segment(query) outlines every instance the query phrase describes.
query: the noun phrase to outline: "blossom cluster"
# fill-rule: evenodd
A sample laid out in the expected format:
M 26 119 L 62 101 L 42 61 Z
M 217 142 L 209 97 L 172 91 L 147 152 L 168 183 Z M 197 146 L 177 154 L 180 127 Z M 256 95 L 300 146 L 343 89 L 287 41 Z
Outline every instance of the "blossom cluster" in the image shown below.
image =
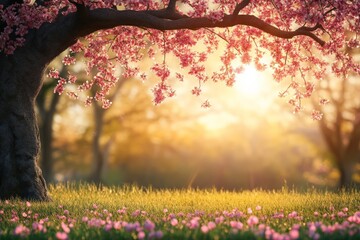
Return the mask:
M 56 216 L 44 216 L 40 218 L 42 214 L 33 212 L 31 202 L 19 203 L 20 207 L 10 201 L 6 201 L 0 205 L 0 222 L 6 223 L 10 222 L 16 225 L 11 233 L 16 236 L 26 237 L 35 234 L 43 234 L 61 240 L 69 239 L 72 233 L 85 228 L 89 230 L 96 229 L 108 233 L 117 233 L 137 239 L 154 239 L 171 238 L 172 234 L 184 232 L 189 237 L 205 235 L 212 237 L 218 236 L 226 238 L 230 236 L 235 237 L 246 233 L 261 239 L 286 240 L 305 238 L 310 239 L 318 239 L 331 237 L 334 235 L 345 238 L 360 237 L 360 211 L 351 212 L 347 207 L 337 210 L 332 206 L 325 212 L 315 211 L 312 216 L 317 220 L 305 222 L 301 212 L 293 211 L 287 212 L 283 210 L 270 214 L 265 211 L 263 206 L 256 206 L 253 210 L 250 206 L 245 212 L 238 209 L 219 211 L 208 213 L 198 210 L 194 212 L 185 213 L 181 212 L 173 213 L 166 209 L 161 213 L 156 214 L 139 209 L 132 210 L 122 207 L 112 212 L 94 203 L 91 207 L 85 210 L 82 217 L 72 217 L 76 214 L 68 210 L 65 206 L 59 205 Z M 272 222 L 280 222 L 290 226 L 284 230 L 274 229 Z M 22 210 L 13 210 L 17 207 Z

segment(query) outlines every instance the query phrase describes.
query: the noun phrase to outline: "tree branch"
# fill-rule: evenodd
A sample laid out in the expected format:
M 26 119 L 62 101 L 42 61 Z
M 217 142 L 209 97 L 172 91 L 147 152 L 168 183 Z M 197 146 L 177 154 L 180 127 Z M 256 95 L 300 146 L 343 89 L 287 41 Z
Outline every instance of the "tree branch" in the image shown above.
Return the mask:
M 176 4 L 177 0 L 170 0 L 168 5 L 167 10 L 170 12 L 175 12 L 176 10 Z
M 205 17 L 197 18 L 192 18 L 182 15 L 164 10 L 142 11 L 132 11 L 130 10 L 118 11 L 111 9 L 96 9 L 90 11 L 86 16 L 89 18 L 85 20 L 88 24 L 79 26 L 83 36 L 100 29 L 112 28 L 121 25 L 133 26 L 151 28 L 161 30 L 170 30 L 185 29 L 196 30 L 202 28 L 224 28 L 239 25 L 244 25 L 257 28 L 269 34 L 280 38 L 289 39 L 299 35 L 307 36 L 311 38 L 322 46 L 326 43 L 312 32 L 321 27 L 320 23 L 313 27 L 301 27 L 294 31 L 285 31 L 271 25 L 252 15 L 239 15 L 235 16 L 231 15 L 225 15 L 222 22 L 215 22 L 211 19 Z
M 232 15 L 236 16 L 237 15 L 238 15 L 241 10 L 247 6 L 250 2 L 250 0 L 243 0 L 241 3 L 237 4 L 234 10 Z
M 312 32 L 321 27 L 317 25 L 314 27 L 301 27 L 294 31 L 285 31 L 269 24 L 253 15 L 225 15 L 222 21 L 214 21 L 206 17 L 194 18 L 182 15 L 172 8 L 176 2 L 175 0 L 170 1 L 168 8 L 157 10 L 134 11 L 132 10 L 118 10 L 107 8 L 90 10 L 82 5 L 71 0 L 79 10 L 64 16 L 60 16 L 50 24 L 44 24 L 36 31 L 37 38 L 35 39 L 37 48 L 42 52 L 46 52 L 50 53 L 43 59 L 46 63 L 62 52 L 68 47 L 75 43 L 78 38 L 83 37 L 98 30 L 112 28 L 118 26 L 132 26 L 144 28 L 149 28 L 161 30 L 172 30 L 183 29 L 196 30 L 202 28 L 224 28 L 239 25 L 251 26 L 259 29 L 269 34 L 280 38 L 289 39 L 299 35 L 307 36 L 311 38 L 322 46 L 326 43 Z

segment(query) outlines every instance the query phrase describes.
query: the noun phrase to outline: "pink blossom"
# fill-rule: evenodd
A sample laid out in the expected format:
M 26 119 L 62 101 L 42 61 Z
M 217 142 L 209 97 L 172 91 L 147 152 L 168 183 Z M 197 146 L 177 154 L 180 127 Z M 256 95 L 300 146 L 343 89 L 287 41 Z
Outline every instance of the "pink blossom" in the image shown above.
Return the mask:
M 57 232 L 56 234 L 56 238 L 59 240 L 67 240 L 68 238 L 68 234 L 64 232 Z

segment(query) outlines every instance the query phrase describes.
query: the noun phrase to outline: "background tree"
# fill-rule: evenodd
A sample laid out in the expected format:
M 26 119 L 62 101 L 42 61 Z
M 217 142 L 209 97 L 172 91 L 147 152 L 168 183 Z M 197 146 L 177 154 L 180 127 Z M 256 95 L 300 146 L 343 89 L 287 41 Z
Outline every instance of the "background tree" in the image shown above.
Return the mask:
M 335 167 L 339 170 L 340 175 L 339 184 L 340 188 L 347 188 L 354 186 L 353 175 L 356 171 L 356 164 L 360 162 L 360 99 L 358 95 L 360 88 L 359 76 L 352 72 L 346 73 L 341 71 L 335 76 L 331 74 L 325 75 L 319 87 L 316 95 L 322 104 L 314 104 L 318 109 L 326 114 L 319 122 L 319 127 L 328 149 L 331 154 Z M 348 54 L 354 56 L 359 55 L 359 51 L 357 51 L 346 48 L 344 51 Z M 344 68 L 348 63 L 344 61 L 337 64 L 338 69 Z
M 98 185 L 101 181 L 101 176 L 105 165 L 108 160 L 110 148 L 114 141 L 114 137 L 110 135 L 110 139 L 104 144 L 101 144 L 100 140 L 103 133 L 103 128 L 105 124 L 104 120 L 106 111 L 97 101 L 93 105 L 94 127 L 93 133 L 92 146 L 93 169 L 89 179 Z M 111 94 L 107 98 L 112 102 L 113 102 L 121 89 L 122 85 L 129 79 L 121 78 L 117 84 L 117 85 Z M 94 95 L 97 93 L 93 93 Z
M 87 58 L 88 70 L 95 67 L 99 72 L 98 77 L 82 85 L 81 89 L 88 89 L 94 86 L 99 86 L 98 95 L 93 99 L 89 97 L 85 103 L 90 104 L 94 99 L 102 102 L 105 109 L 111 104 L 105 97 L 109 90 L 116 82 L 114 67 L 109 59 L 115 57 L 125 70 L 122 76 L 127 77 L 139 74 L 146 79 L 146 74 L 141 74 L 135 63 L 141 61 L 143 55 L 140 51 L 147 46 L 149 41 L 159 47 L 149 49 L 148 55 L 153 56 L 156 50 L 161 50 L 164 61 L 154 63 L 151 69 L 159 77 L 159 82 L 153 89 L 156 105 L 175 93 L 169 82 L 170 71 L 166 56 L 172 55 L 178 58 L 177 65 L 181 66 L 186 75 L 176 72 L 177 79 L 181 80 L 190 76 L 198 80 L 198 85 L 191 91 L 198 96 L 201 92 L 201 86 L 209 79 L 216 81 L 223 81 L 230 85 L 234 82 L 235 71 L 230 64 L 239 58 L 243 64 L 252 61 L 261 69 L 265 67 L 262 61 L 266 49 L 272 57 L 269 66 L 274 69 L 274 78 L 278 80 L 312 70 L 316 76 L 321 76 L 328 64 L 323 60 L 326 56 L 336 55 L 336 61 L 349 60 L 344 71 L 352 69 L 359 74 L 360 68 L 350 58 L 339 51 L 348 40 L 344 35 L 344 28 L 359 33 L 358 2 L 338 1 L 315 1 L 311 2 L 297 1 L 288 2 L 278 1 L 230 1 L 226 3 L 184 0 L 156 1 L 85 1 L 78 2 L 63 0 L 13 2 L 8 0 L 1 0 L 0 71 L 0 152 L 0 198 L 18 197 L 42 200 L 48 199 L 46 185 L 41 172 L 36 163 L 39 151 L 39 140 L 34 108 L 35 99 L 42 86 L 42 74 L 48 63 L 67 48 L 73 53 L 82 51 Z M 205 71 L 204 63 L 210 53 L 218 53 L 219 49 L 223 51 L 221 58 L 222 65 L 212 73 Z M 299 110 L 301 98 L 309 97 L 313 90 L 312 83 L 308 82 L 296 88 L 296 92 L 304 93 L 297 96 L 294 106 Z M 309 49 L 315 41 L 322 55 L 301 55 L 299 48 Z M 65 84 L 77 80 L 70 74 L 67 79 L 60 78 L 55 91 L 62 94 Z M 64 58 L 64 64 L 72 64 L 74 59 L 71 55 Z M 312 69 L 301 67 L 303 63 L 307 65 L 315 64 L 320 68 Z M 323 34 L 330 35 L 329 43 L 325 43 L 320 37 Z M 350 47 L 358 44 L 357 38 L 349 42 Z M 76 40 L 86 36 L 84 44 Z M 219 39 L 226 42 L 226 46 L 222 48 Z M 210 106 L 209 101 L 204 101 L 203 107 Z M 198 50 L 194 47 L 198 45 L 204 45 Z M 210 30 L 217 27 L 222 29 Z
M 61 95 L 53 94 L 53 90 L 57 83 L 53 81 L 48 81 L 43 84 L 42 90 L 39 93 L 36 99 L 36 105 L 38 110 L 39 124 L 39 128 L 41 144 L 41 149 L 40 164 L 45 180 L 49 182 L 53 181 L 54 172 L 53 171 L 54 166 L 53 151 L 53 124 L 55 115 L 57 111 L 57 108 Z M 59 76 L 64 77 L 66 76 L 68 68 L 65 65 L 61 70 Z

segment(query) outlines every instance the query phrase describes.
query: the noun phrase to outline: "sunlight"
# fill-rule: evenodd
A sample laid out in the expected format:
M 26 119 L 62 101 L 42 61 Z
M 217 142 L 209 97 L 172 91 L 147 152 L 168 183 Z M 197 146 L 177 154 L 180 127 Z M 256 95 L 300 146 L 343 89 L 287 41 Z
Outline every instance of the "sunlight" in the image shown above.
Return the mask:
M 237 74 L 235 78 L 235 82 L 234 86 L 236 90 L 240 92 L 243 95 L 247 97 L 255 98 L 259 96 L 264 89 L 263 88 L 262 78 L 261 74 L 257 71 L 255 67 L 251 65 L 246 65 L 241 73 Z

